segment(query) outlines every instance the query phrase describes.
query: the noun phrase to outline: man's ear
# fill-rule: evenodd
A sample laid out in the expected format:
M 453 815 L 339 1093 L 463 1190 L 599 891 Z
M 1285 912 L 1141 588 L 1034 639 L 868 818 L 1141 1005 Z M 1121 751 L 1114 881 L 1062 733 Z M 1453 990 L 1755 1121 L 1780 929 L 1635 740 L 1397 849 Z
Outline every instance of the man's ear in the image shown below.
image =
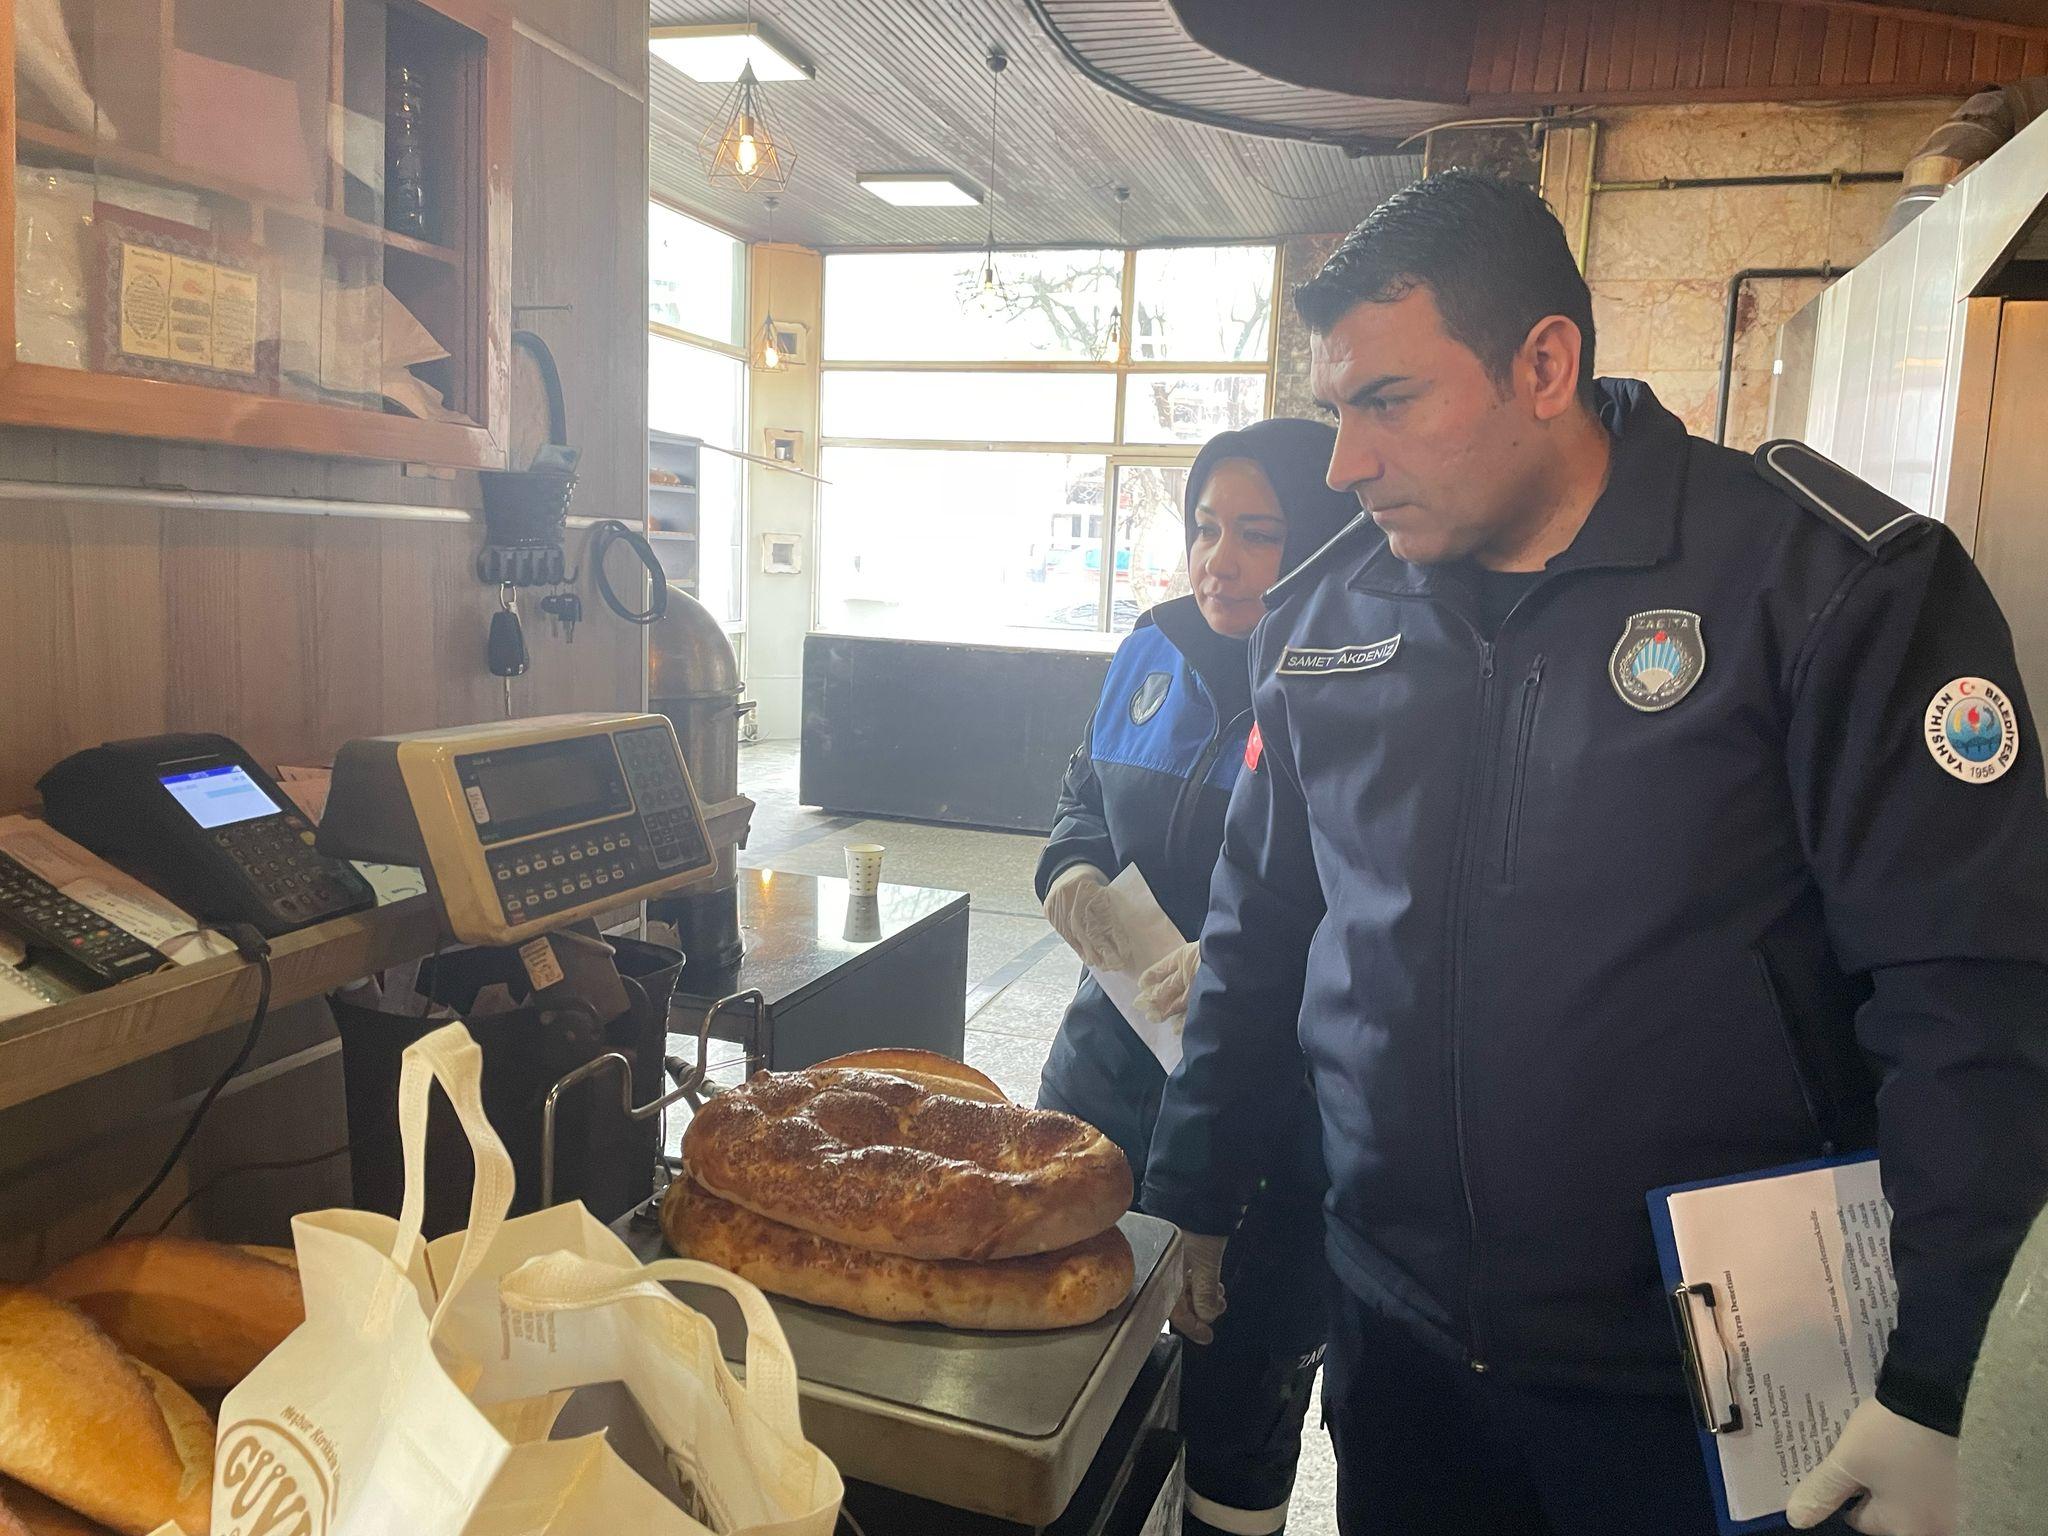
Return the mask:
M 1553 314 L 1540 320 L 1530 331 L 1517 355 L 1516 368 L 1538 420 L 1554 420 L 1571 409 L 1577 398 L 1583 338 L 1577 324 L 1566 316 Z

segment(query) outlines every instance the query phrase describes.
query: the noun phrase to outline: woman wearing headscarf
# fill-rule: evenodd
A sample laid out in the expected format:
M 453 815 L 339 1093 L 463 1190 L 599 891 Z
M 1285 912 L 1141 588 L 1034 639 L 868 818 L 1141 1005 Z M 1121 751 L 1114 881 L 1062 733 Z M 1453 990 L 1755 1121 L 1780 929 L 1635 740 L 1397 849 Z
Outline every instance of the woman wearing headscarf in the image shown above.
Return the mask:
M 1120 1145 L 1141 1182 L 1166 1073 L 1103 990 L 1094 971 L 1125 970 L 1133 954 L 1109 881 L 1134 864 L 1186 944 L 1146 974 L 1140 1001 L 1156 1017 L 1182 1015 L 1232 786 L 1244 761 L 1252 722 L 1249 638 L 1263 612 L 1263 592 L 1359 514 L 1357 501 L 1323 483 L 1335 432 L 1323 423 L 1279 418 L 1211 438 L 1190 470 L 1184 504 L 1190 594 L 1154 605 L 1116 651 L 1088 735 L 1069 765 L 1036 882 L 1049 922 L 1087 964 L 1043 1070 L 1038 1103 L 1091 1122 Z M 1187 1532 L 1262 1536 L 1283 1530 L 1305 1415 L 1325 1334 L 1320 1154 L 1306 1087 L 1295 1103 L 1275 1106 L 1272 1172 L 1257 1191 L 1225 1253 L 1228 1308 L 1210 1329 L 1191 1335 L 1184 1366 L 1180 1421 L 1187 1441 Z

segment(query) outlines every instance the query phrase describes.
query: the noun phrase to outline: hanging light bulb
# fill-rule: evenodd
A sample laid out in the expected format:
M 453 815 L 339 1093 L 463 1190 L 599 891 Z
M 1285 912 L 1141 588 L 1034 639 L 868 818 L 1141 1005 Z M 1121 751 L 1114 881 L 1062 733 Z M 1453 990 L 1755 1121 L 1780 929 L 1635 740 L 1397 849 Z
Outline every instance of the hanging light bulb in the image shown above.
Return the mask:
M 765 281 L 763 287 L 763 321 L 753 359 L 756 366 L 764 370 L 779 371 L 785 366 L 786 360 L 779 337 L 777 324 L 772 314 L 772 306 Z M 766 243 L 772 245 L 774 241 L 774 218 L 780 199 L 770 195 L 765 200 L 768 222 Z
M 983 314 L 996 315 L 1007 311 L 1010 300 L 995 263 L 994 225 L 997 190 L 996 160 L 998 136 L 998 110 L 1000 77 L 1008 63 L 1007 53 L 998 45 L 990 48 L 984 61 L 991 77 L 991 108 L 989 138 L 989 175 L 986 201 L 987 235 L 983 260 L 974 295 L 974 304 Z
M 749 63 L 743 66 L 734 90 L 700 144 L 711 182 L 750 190 L 758 184 L 779 191 L 788 181 L 797 158 L 775 139 L 765 114 L 760 85 Z

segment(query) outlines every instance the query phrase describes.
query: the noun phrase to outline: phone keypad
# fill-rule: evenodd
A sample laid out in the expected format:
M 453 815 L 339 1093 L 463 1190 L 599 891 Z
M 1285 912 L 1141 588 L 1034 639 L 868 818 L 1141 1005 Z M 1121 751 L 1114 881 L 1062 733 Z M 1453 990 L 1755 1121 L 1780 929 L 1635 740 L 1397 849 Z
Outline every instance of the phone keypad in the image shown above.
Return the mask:
M 157 969 L 164 958 L 155 950 L 66 895 L 8 855 L 0 854 L 0 928 L 12 929 L 32 949 L 47 953 L 56 967 L 90 986 L 102 986 Z

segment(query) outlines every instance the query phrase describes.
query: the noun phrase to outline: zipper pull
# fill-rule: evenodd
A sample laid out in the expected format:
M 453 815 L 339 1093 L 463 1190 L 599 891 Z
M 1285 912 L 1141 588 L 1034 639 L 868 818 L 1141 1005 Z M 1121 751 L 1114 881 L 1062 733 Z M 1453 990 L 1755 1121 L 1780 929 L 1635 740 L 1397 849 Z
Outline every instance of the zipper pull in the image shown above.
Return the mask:
M 1481 680 L 1489 680 L 1494 676 L 1495 668 L 1495 646 L 1493 642 L 1489 641 L 1482 644 L 1482 662 L 1480 672 Z
M 1544 665 L 1544 659 L 1543 655 L 1538 655 L 1533 662 L 1525 682 L 1525 689 L 1533 689 L 1538 686 Z

